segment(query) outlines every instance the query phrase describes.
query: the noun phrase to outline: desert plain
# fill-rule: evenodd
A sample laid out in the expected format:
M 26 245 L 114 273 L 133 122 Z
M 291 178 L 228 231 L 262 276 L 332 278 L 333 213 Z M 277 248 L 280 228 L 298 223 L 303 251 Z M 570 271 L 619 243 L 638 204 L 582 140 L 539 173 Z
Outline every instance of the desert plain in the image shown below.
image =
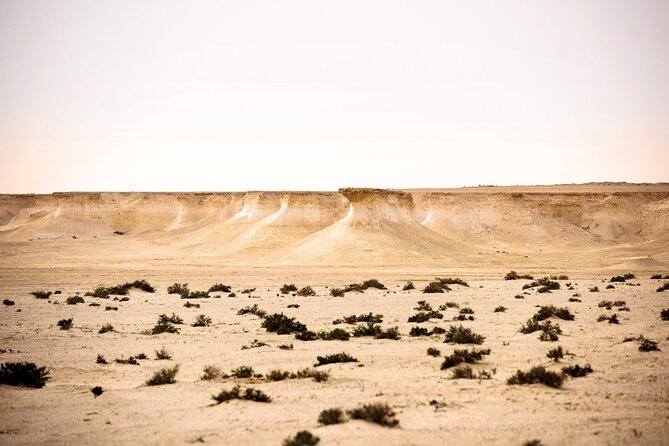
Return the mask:
M 27 361 L 49 368 L 49 379 L 41 389 L 0 384 L 0 444 L 279 444 L 300 431 L 310 431 L 324 445 L 522 444 L 535 439 L 546 445 L 668 444 L 669 436 L 669 322 L 661 318 L 661 310 L 669 308 L 669 290 L 657 292 L 669 274 L 669 184 L 600 184 L 419 190 L 342 189 L 337 192 L 158 193 L 73 192 L 44 195 L 0 195 L 0 299 L 14 301 L 0 308 L 0 363 Z M 282 312 L 317 333 L 340 328 L 352 334 L 366 323 L 332 323 L 349 315 L 381 314 L 381 329 L 398 328 L 398 340 L 353 335 L 347 340 L 298 340 L 295 333 L 279 334 L 263 329 L 263 317 L 238 311 L 255 305 L 269 315 Z M 371 403 L 388 404 L 399 424 L 388 427 L 346 416 L 343 423 L 324 425 L 317 420 L 324 409 L 341 408 L 343 412 Z M 577 364 L 594 370 L 584 377 L 565 376 L 560 388 L 537 384 L 511 385 L 506 380 L 537 365 L 556 373 Z M 519 332 L 541 307 L 567 308 L 574 319 L 546 318 L 561 328 L 558 341 L 540 341 L 538 332 Z M 452 379 L 454 367 L 442 369 L 443 360 L 457 349 L 491 349 L 480 361 L 470 364 L 476 379 Z M 486 339 L 478 345 L 447 343 L 444 333 L 411 337 L 412 328 L 449 328 L 465 326 Z M 232 400 L 218 404 L 211 396 L 235 386 L 258 389 L 271 398 L 270 402 Z M 86 292 L 138 280 L 148 280 L 156 292 L 130 289 L 127 295 L 86 296 Z M 214 284 L 226 284 L 231 292 L 210 292 L 208 297 L 188 298 L 167 291 L 174 283 L 187 283 L 190 290 L 206 291 Z M 267 378 L 273 370 L 295 372 L 306 368 L 327 372 L 328 380 Z M 151 333 L 162 314 L 180 316 L 179 333 Z M 333 297 L 331 289 L 377 279 L 385 289 L 369 288 Z M 156 371 L 179 365 L 174 384 L 146 385 Z M 422 292 L 436 278 L 459 278 L 468 285 L 453 284 L 443 293 Z M 359 361 L 315 366 L 317 357 L 344 352 Z M 522 287 L 545 276 L 560 286 L 547 292 Z M 428 306 L 442 316 L 410 323 L 409 318 Z M 314 289 L 315 295 L 279 292 L 286 283 Z M 641 337 L 657 342 L 657 351 L 640 351 Z M 206 366 L 218 367 L 223 376 L 202 380 Z M 244 365 L 255 371 L 248 379 L 230 375 Z M 547 351 L 561 346 L 565 353 L 559 362 L 547 357 Z M 533 279 L 504 280 L 509 271 L 532 275 Z M 212 319 L 209 326 L 190 326 L 201 313 Z M 148 356 L 136 365 L 117 362 L 142 353 Z M 61 293 L 40 300 L 30 293 L 41 290 Z M 172 359 L 155 360 L 155 351 L 165 347 Z M 72 328 L 62 331 L 57 321 L 72 318 Z M 65 300 L 78 294 L 85 302 L 69 306 Z M 634 275 L 623 282 L 611 282 L 612 276 Z M 114 331 L 98 333 L 103 325 L 112 324 Z M 104 391 L 96 398 L 90 390 L 97 385 Z M 598 318 L 616 315 L 618 324 Z M 427 355 L 428 348 L 440 350 L 439 356 Z M 108 364 L 95 362 L 101 354 Z M 410 280 L 416 288 L 403 289 Z

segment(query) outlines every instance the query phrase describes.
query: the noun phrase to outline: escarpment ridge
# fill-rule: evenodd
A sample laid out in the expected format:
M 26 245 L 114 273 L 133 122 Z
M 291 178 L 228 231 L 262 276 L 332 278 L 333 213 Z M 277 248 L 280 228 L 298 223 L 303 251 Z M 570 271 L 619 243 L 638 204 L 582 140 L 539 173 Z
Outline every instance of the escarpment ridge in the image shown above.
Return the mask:
M 24 259 L 58 246 L 66 263 L 68 258 L 125 257 L 161 259 L 207 259 L 212 262 L 272 265 L 405 265 L 463 265 L 504 262 L 542 265 L 567 255 L 576 263 L 594 262 L 604 268 L 632 265 L 659 268 L 669 265 L 669 184 L 596 183 L 584 185 L 407 190 L 344 188 L 336 192 L 205 192 L 201 193 L 79 192 L 38 195 L 0 195 L 0 259 Z

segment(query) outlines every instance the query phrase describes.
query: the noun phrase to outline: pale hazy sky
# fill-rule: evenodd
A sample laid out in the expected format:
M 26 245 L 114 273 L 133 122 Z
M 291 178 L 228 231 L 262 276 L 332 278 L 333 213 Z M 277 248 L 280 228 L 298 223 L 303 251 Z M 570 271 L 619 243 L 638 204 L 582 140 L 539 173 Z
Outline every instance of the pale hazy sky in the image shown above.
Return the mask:
M 346 186 L 399 187 L 441 187 L 484 184 L 542 184 L 597 181 L 669 182 L 669 0 L 444 1 L 280 1 L 0 0 L 0 193 L 82 190 L 330 190 Z

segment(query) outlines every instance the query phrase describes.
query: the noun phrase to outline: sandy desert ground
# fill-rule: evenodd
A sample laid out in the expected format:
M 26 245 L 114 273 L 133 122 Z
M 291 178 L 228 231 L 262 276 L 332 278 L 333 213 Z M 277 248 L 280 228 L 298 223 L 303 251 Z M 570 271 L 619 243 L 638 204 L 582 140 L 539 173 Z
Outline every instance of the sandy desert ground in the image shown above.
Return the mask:
M 669 307 L 669 291 L 655 292 L 665 280 L 650 280 L 651 274 L 669 275 L 669 185 L 598 184 L 574 186 L 396 191 L 345 189 L 338 192 L 270 192 L 185 194 L 113 193 L 65 193 L 49 195 L 0 195 L 0 298 L 16 302 L 0 309 L 0 362 L 30 361 L 49 367 L 51 380 L 41 390 L 1 385 L 0 444 L 278 444 L 301 429 L 311 431 L 324 444 L 358 445 L 381 441 L 390 445 L 457 444 L 518 444 L 536 438 L 546 445 L 587 444 L 666 444 L 669 437 L 669 322 L 660 319 L 660 311 Z M 347 341 L 303 341 L 263 330 L 260 317 L 237 310 L 255 304 L 269 313 L 283 313 L 307 325 L 309 330 L 354 329 L 354 325 L 332 325 L 334 319 L 369 312 L 383 314 L 382 328 L 399 327 L 400 340 L 353 337 Z M 416 338 L 408 335 L 413 326 L 450 328 L 461 324 L 486 337 L 482 346 L 492 352 L 472 368 L 494 372 L 489 380 L 451 379 L 452 370 L 440 370 L 443 357 L 464 346 L 444 343 L 444 334 Z M 318 355 L 347 352 L 360 362 L 319 366 L 331 375 L 325 383 L 302 378 L 271 382 L 263 378 L 200 379 L 204 366 L 215 365 L 226 373 L 245 365 L 264 375 L 275 369 L 293 372 L 313 365 Z M 337 406 L 345 410 L 376 402 L 392 406 L 400 426 L 389 428 L 358 420 L 324 427 L 317 422 L 320 411 Z M 542 385 L 507 385 L 507 379 L 518 371 L 541 365 L 554 372 L 573 364 L 590 364 L 595 372 L 584 377 L 566 379 L 560 390 Z M 550 319 L 564 330 L 557 342 L 541 342 L 536 333 L 522 334 L 518 330 L 542 306 L 568 307 L 575 320 Z M 84 297 L 85 303 L 66 305 L 67 296 L 144 278 L 158 289 L 154 294 L 131 289 L 128 301 Z M 443 317 L 419 324 L 407 322 L 421 299 L 436 309 L 449 301 L 473 309 L 475 321 L 454 321 L 458 308 L 442 310 Z M 542 276 L 568 274 L 552 293 L 522 292 L 526 280 L 503 281 L 510 270 Z M 238 384 L 260 389 L 273 399 L 270 403 L 237 400 L 215 406 L 211 395 Z M 187 282 L 192 290 L 205 290 L 215 283 L 229 284 L 237 295 L 188 300 L 167 292 L 168 285 Z M 175 313 L 184 319 L 180 334 L 148 334 L 160 315 Z M 373 278 L 380 280 L 389 290 L 370 289 L 332 298 L 330 289 Z M 469 286 L 452 285 L 450 293 L 425 294 L 420 291 L 436 277 L 461 277 Z M 145 383 L 156 370 L 178 364 L 175 384 L 149 387 Z M 313 287 L 317 296 L 282 295 L 278 288 L 287 283 Z M 641 335 L 658 342 L 659 351 L 641 352 L 637 341 L 622 342 Z M 571 353 L 556 363 L 546 357 L 547 350 L 559 346 Z M 607 290 L 609 278 L 625 272 L 637 277 Z M 598 307 L 602 300 L 623 301 L 630 311 Z M 141 352 L 149 357 L 134 365 L 113 362 Z M 190 327 L 198 314 L 211 316 L 211 327 Z M 165 346 L 172 354 L 172 360 L 154 360 L 154 351 Z M 596 321 L 601 314 L 618 314 L 620 325 Z M 63 292 L 37 300 L 30 293 L 39 289 Z M 57 321 L 73 318 L 71 330 L 60 330 Z M 427 356 L 428 347 L 440 349 L 442 358 Z M 105 393 L 94 399 L 91 387 L 101 385 Z M 115 332 L 97 333 L 105 323 L 113 324 Z M 413 291 L 401 290 L 409 279 L 417 286 Z M 256 339 L 268 345 L 244 349 Z M 185 301 L 201 304 L 201 308 L 184 308 Z M 111 363 L 96 364 L 98 353 Z M 293 344 L 293 350 L 279 349 L 281 344 Z M 578 292 L 581 302 L 568 301 Z

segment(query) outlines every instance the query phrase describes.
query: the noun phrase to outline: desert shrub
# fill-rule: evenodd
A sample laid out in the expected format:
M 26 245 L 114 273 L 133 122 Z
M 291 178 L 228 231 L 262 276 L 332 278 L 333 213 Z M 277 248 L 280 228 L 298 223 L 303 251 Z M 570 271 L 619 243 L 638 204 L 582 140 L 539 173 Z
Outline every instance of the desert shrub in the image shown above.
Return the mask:
M 163 333 L 171 333 L 176 334 L 180 332 L 180 329 L 169 322 L 159 320 L 157 324 L 152 328 L 152 334 L 155 335 Z
M 524 296 L 522 294 L 518 294 L 513 297 L 516 299 L 524 299 Z
M 440 305 L 438 309 L 442 311 L 444 311 L 450 308 L 459 308 L 459 304 L 458 304 L 455 302 L 450 301 L 448 302 L 443 303 L 445 304 Z
M 57 295 L 62 293 L 62 291 L 60 290 L 55 290 L 53 294 L 56 294 Z
M 139 363 L 135 357 L 134 356 L 130 356 L 128 359 L 120 358 L 115 359 L 115 362 L 120 364 L 131 365 L 139 365 Z
M 302 379 L 311 378 L 315 381 L 320 383 L 321 382 L 326 382 L 329 378 L 329 374 L 328 372 L 316 370 L 312 368 L 299 369 L 296 373 L 291 373 L 290 379 Z
M 485 356 L 490 354 L 491 350 L 489 349 L 478 350 L 474 348 L 470 350 L 464 349 L 456 349 L 451 355 L 447 356 L 446 355 L 441 367 L 442 370 L 454 367 L 462 363 L 474 363 L 479 361 Z
M 537 291 L 540 293 L 550 292 L 552 290 L 556 290 L 560 289 L 560 283 L 549 279 L 548 277 L 544 277 L 528 284 L 523 285 L 522 290 L 539 287 Z
M 460 315 L 461 314 L 474 314 L 474 310 L 473 310 L 469 307 L 464 307 L 459 310 Z
M 72 328 L 73 324 L 73 319 L 71 318 L 69 319 L 63 319 L 58 321 L 57 324 L 60 328 L 62 330 L 68 330 Z
M 4 299 L 3 302 L 3 304 L 7 306 L 11 306 L 15 305 L 15 302 L 11 300 L 7 299 Z
M 212 395 L 212 397 L 218 404 L 235 399 L 259 402 L 271 402 L 271 399 L 268 395 L 261 391 L 253 388 L 246 388 L 242 393 L 240 386 L 236 385 L 229 391 L 223 390 L 217 395 Z
M 348 411 L 349 416 L 353 419 L 363 420 L 381 425 L 385 427 L 396 427 L 400 422 L 395 418 L 396 414 L 387 404 L 373 403 L 362 405 L 362 406 Z
M 312 331 L 308 330 L 307 331 L 296 333 L 295 338 L 296 339 L 302 341 L 314 341 L 318 339 L 318 334 Z
M 504 280 L 515 280 L 522 279 L 533 280 L 533 276 L 526 274 L 519 274 L 514 271 L 511 271 L 505 275 Z
M 93 386 L 95 387 L 91 388 L 91 392 L 92 392 L 95 398 L 101 395 L 104 391 L 101 386 Z
M 289 293 L 298 291 L 298 289 L 296 285 L 294 284 L 284 284 L 280 289 L 281 294 L 289 294 Z
M 172 313 L 172 315 L 168 317 L 166 314 L 161 314 L 159 317 L 158 321 L 163 323 L 182 324 L 184 323 L 183 319 L 174 313 Z
M 510 385 L 517 385 L 541 383 L 550 387 L 559 388 L 562 384 L 564 379 L 564 375 L 549 371 L 541 366 L 531 368 L 527 373 L 520 370 L 506 381 Z
M 661 319 L 665 321 L 669 320 L 669 309 L 662 309 L 660 313 L 660 315 Z
M 589 288 L 589 292 L 599 292 L 599 290 L 598 286 L 594 286 Z
M 370 279 L 365 281 L 364 281 L 362 285 L 365 289 L 370 288 L 375 288 L 381 290 L 386 290 L 387 288 L 380 282 L 376 279 Z
M 342 353 L 333 354 L 322 356 L 317 356 L 317 364 L 313 365 L 316 367 L 329 364 L 338 363 L 358 362 L 358 359 L 346 353 L 342 352 Z
M 320 440 L 319 438 L 308 431 L 298 431 L 295 436 L 286 438 L 283 442 L 281 446 L 314 446 L 318 444 Z
M 606 289 L 615 289 L 615 286 L 611 284 L 608 284 L 606 287 Z
M 583 377 L 588 374 L 593 372 L 593 370 L 589 364 L 581 366 L 577 364 L 573 366 L 569 366 L 562 368 L 562 372 L 572 377 Z
M 241 366 L 236 369 L 235 369 L 231 372 L 232 376 L 236 377 L 237 378 L 249 378 L 253 376 L 254 375 L 254 371 L 252 367 L 246 366 Z
M 200 308 L 200 304 L 190 303 L 192 302 L 186 302 L 183 306 L 187 308 Z
M 107 323 L 108 324 L 103 325 L 98 332 L 99 334 L 103 334 L 109 332 L 113 332 L 114 330 L 113 326 L 111 324 Z
M 428 336 L 430 335 L 430 331 L 426 328 L 421 327 L 417 326 L 413 326 L 415 327 L 412 327 L 409 333 L 409 335 L 413 337 L 424 336 Z
M 475 320 L 474 316 L 470 315 L 468 316 L 464 314 L 459 314 L 453 317 L 453 321 L 467 321 L 467 320 L 471 321 Z
M 664 282 L 661 286 L 656 289 L 657 292 L 662 292 L 668 290 L 669 290 L 669 282 Z
M 227 293 L 231 292 L 231 287 L 227 285 L 219 283 L 214 285 L 209 288 L 208 293 L 218 292 L 222 292 Z
M 551 321 L 545 321 L 542 323 L 535 320 L 531 318 L 527 321 L 525 325 L 521 327 L 520 332 L 524 334 L 529 334 L 538 331 L 542 332 L 539 337 L 540 340 L 545 341 L 558 341 L 558 335 L 562 333 L 560 326 L 557 324 L 553 325 Z
M 610 279 L 610 282 L 625 282 L 626 280 L 623 276 L 617 275 L 619 276 L 615 276 Z
M 608 321 L 609 324 L 619 324 L 619 320 L 618 319 L 617 314 L 612 314 L 614 315 L 609 316 L 602 314 L 597 318 L 597 322 Z
M 255 348 L 259 348 L 261 347 L 268 346 L 268 344 L 264 342 L 259 341 L 256 339 L 254 339 L 251 343 L 250 345 L 245 345 L 240 348 L 243 350 L 245 350 Z
M 52 292 L 48 291 L 38 290 L 40 291 L 34 291 L 30 293 L 36 298 L 41 299 L 48 299 L 52 294 Z
M 84 299 L 82 297 L 78 296 L 71 296 L 66 299 L 66 304 L 70 305 L 74 305 L 78 303 L 84 303 Z
M 183 296 L 182 294 L 181 298 L 184 299 L 197 299 L 208 298 L 210 297 L 208 292 L 202 291 L 192 291 L 187 295 Z
M 107 360 L 105 359 L 103 355 L 99 354 L 98 354 L 96 359 L 96 363 L 99 364 L 108 364 Z
M 654 341 L 653 341 L 642 336 L 641 336 L 637 339 L 640 343 L 638 350 L 642 352 L 659 351 L 661 350 L 657 347 L 658 342 Z
M 199 314 L 196 318 L 193 324 L 190 324 L 194 327 L 207 327 L 211 325 L 212 321 L 211 317 L 208 316 L 204 314 Z
M 300 305 L 298 304 L 291 304 L 287 305 L 287 308 L 300 308 Z
M 458 367 L 452 370 L 452 374 L 450 379 L 478 379 L 479 381 L 491 379 L 496 370 L 493 368 L 492 374 L 486 370 L 481 370 L 476 372 L 469 366 L 461 366 L 463 367 Z
M 14 386 L 20 386 L 36 388 L 42 388 L 50 378 L 48 369 L 45 367 L 38 367 L 35 363 L 29 362 L 7 362 L 0 365 L 0 384 L 4 384 Z
M 602 308 L 606 308 L 607 310 L 611 310 L 613 306 L 613 302 L 612 302 L 608 300 L 603 300 L 598 303 L 598 307 Z
M 345 295 L 345 291 L 343 289 L 339 288 L 332 288 L 330 291 L 330 295 L 334 297 L 342 297 Z
M 374 315 L 371 312 L 367 314 L 355 315 L 346 316 L 342 319 L 338 319 L 332 322 L 334 325 L 341 324 L 341 323 L 354 324 L 358 322 L 366 322 L 381 323 L 383 320 L 383 315 L 379 314 Z
M 429 356 L 438 357 L 441 355 L 441 351 L 440 350 L 435 348 L 429 347 L 427 350 L 428 357 Z
M 400 339 L 400 335 L 399 332 L 398 327 L 393 327 L 385 330 L 381 329 L 375 336 L 375 339 L 387 339 L 396 340 Z
M 434 282 L 430 282 L 423 290 L 423 293 L 431 294 L 434 293 L 443 293 L 446 291 L 451 291 L 451 288 L 446 285 L 444 285 L 437 281 L 432 281 Z
M 263 310 L 259 308 L 257 304 L 252 305 L 254 306 L 248 306 L 241 309 L 237 312 L 238 315 L 251 314 L 253 314 L 261 318 L 263 318 L 267 315 L 266 311 Z
M 156 360 L 168 360 L 172 359 L 172 356 L 170 352 L 164 347 L 163 346 L 160 350 L 156 350 L 155 353 Z
M 446 330 L 440 327 L 434 327 L 431 332 L 432 335 L 438 334 L 442 334 L 446 333 Z
M 317 294 L 316 293 L 311 286 L 306 286 L 297 291 L 296 295 L 297 294 L 299 296 L 314 296 Z
M 218 367 L 210 365 L 203 367 L 203 375 L 199 378 L 202 380 L 214 380 L 218 379 L 222 376 L 222 372 L 221 371 Z
M 494 310 L 495 313 L 500 312 L 504 312 L 508 309 L 506 307 L 502 306 L 497 306 Z
M 403 286 L 402 290 L 405 291 L 407 291 L 415 289 L 414 283 L 410 281 L 406 281 L 408 282 Z
M 189 288 L 187 283 L 182 284 L 176 283 L 167 288 L 168 294 L 178 294 L 182 296 L 186 295 L 187 296 L 190 292 Z
M 655 274 L 651 276 L 651 279 L 669 279 L 669 275 L 662 276 L 661 274 Z
M 439 277 L 435 278 L 435 282 L 437 282 L 444 286 L 449 285 L 457 284 L 465 287 L 469 287 L 468 283 L 459 278 L 442 278 Z
M 425 301 L 426 300 L 422 300 L 417 302 L 417 306 L 413 308 L 415 309 L 413 310 L 420 311 L 433 311 L 433 309 L 430 304 Z
M 245 289 L 240 293 L 245 294 L 250 294 L 256 291 L 256 288 L 248 288 L 250 289 Z
M 575 297 L 572 297 L 567 300 L 570 302 L 582 302 L 581 299 L 579 299 Z
M 408 318 L 408 322 L 419 323 L 425 322 L 431 319 L 443 319 L 443 314 L 438 311 L 434 311 L 423 312 L 419 312 L 413 315 Z
M 318 423 L 325 425 L 330 425 L 343 423 L 345 421 L 344 416 L 344 412 L 339 408 L 334 408 L 330 409 L 323 410 L 320 414 L 318 418 Z
M 143 279 L 139 280 L 136 280 L 133 282 L 126 283 L 120 286 L 127 289 L 135 288 L 140 289 L 145 292 L 152 293 L 156 292 L 155 291 L 155 287 L 151 286 L 149 282 Z
M 562 347 L 560 346 L 557 347 L 549 350 L 546 356 L 556 362 L 559 362 L 560 359 L 563 359 L 564 355 L 564 351 Z
M 446 343 L 469 344 L 477 344 L 479 345 L 483 343 L 486 337 L 475 333 L 469 328 L 460 325 L 458 326 L 450 326 L 448 331 L 446 334 L 444 342 Z
M 382 331 L 381 326 L 372 322 L 369 322 L 365 325 L 360 325 L 356 326 L 352 333 L 354 337 L 375 336 Z
M 290 377 L 290 372 L 275 369 L 275 370 L 270 371 L 266 376 L 269 381 L 281 381 L 286 379 Z
M 560 308 L 556 308 L 553 304 L 548 306 L 542 306 L 532 318 L 536 321 L 542 321 L 551 317 L 554 316 L 564 320 L 574 320 L 574 316 L 567 307 Z
M 293 350 L 293 344 L 282 344 L 278 346 L 279 349 L 284 350 Z
M 150 285 L 147 281 L 142 279 L 110 287 L 96 287 L 93 292 L 88 292 L 84 295 L 100 298 L 109 298 L 110 295 L 119 295 L 123 296 L 128 294 L 130 289 L 135 288 L 140 289 L 143 291 L 151 293 L 155 292 L 155 288 Z
M 275 332 L 278 334 L 289 334 L 295 332 L 303 332 L 307 331 L 307 326 L 287 316 L 282 313 L 276 314 L 269 315 L 265 317 L 261 325 L 264 328 L 269 332 Z
M 114 306 L 105 306 L 105 311 L 117 311 L 118 309 L 118 307 Z
M 318 338 L 325 340 L 337 340 L 346 341 L 350 339 L 350 334 L 345 330 L 338 328 L 336 328 L 330 331 L 323 330 L 318 333 Z

